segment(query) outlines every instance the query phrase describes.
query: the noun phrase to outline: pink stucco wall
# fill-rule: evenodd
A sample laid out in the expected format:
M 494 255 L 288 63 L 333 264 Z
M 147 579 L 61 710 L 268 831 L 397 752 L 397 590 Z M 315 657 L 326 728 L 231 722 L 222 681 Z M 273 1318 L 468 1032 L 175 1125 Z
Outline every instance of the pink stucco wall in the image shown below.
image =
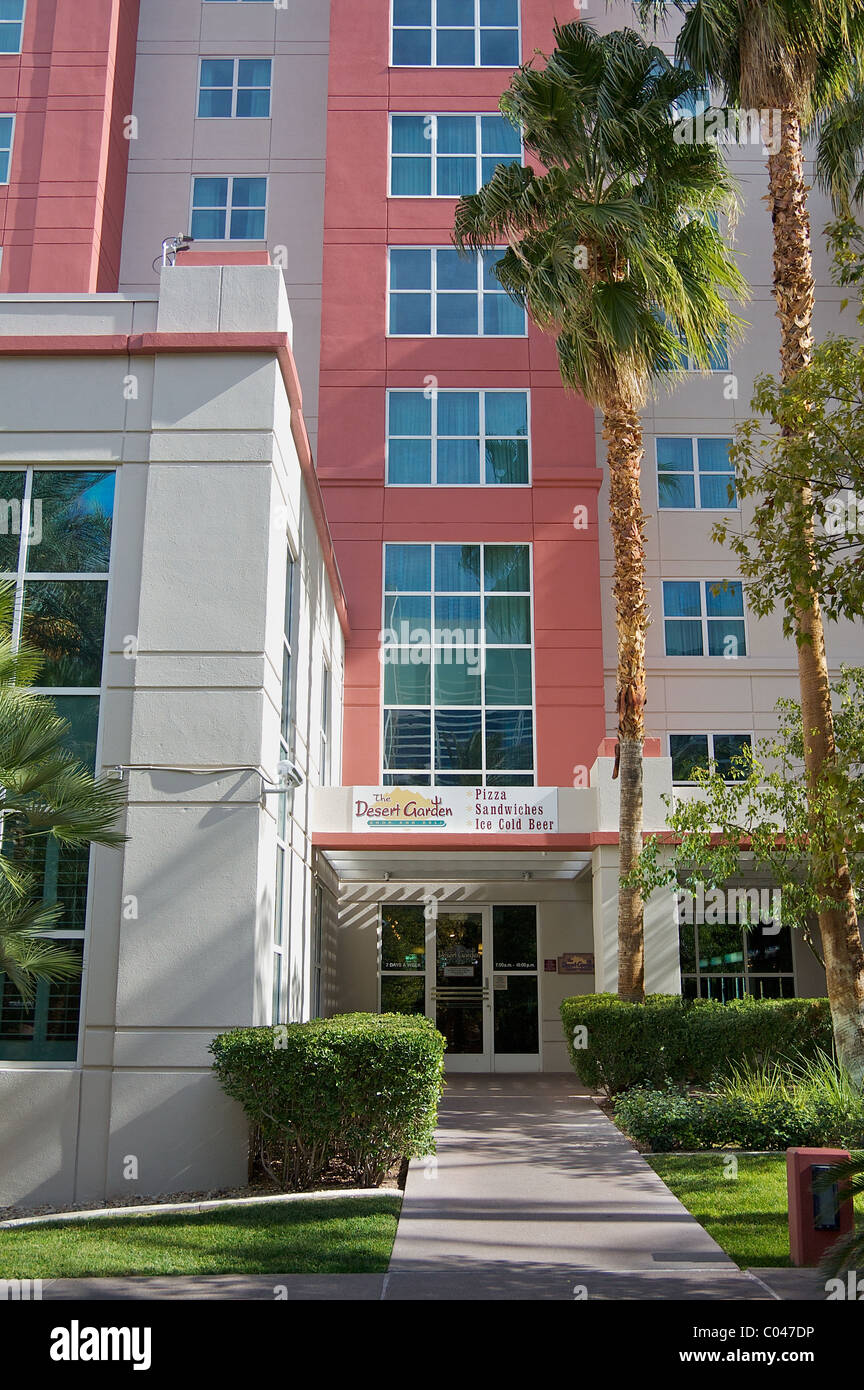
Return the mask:
M 332 0 L 318 467 L 348 603 L 352 635 L 346 659 L 343 783 L 375 784 L 380 776 L 380 661 L 382 544 L 386 541 L 519 541 L 533 544 L 534 562 L 538 780 L 540 785 L 572 785 L 574 766 L 590 766 L 605 730 L 596 514 L 600 475 L 595 458 L 593 414 L 587 404 L 562 390 L 552 342 L 531 327 L 527 339 L 388 339 L 386 335 L 386 245 L 450 243 L 454 200 L 388 199 L 388 111 L 494 111 L 509 74 L 501 69 L 389 69 L 389 0 Z M 437 376 L 440 388 L 506 387 L 531 390 L 532 486 L 521 490 L 384 487 L 385 392 L 388 387 L 422 388 L 427 375 Z M 555 0 L 522 0 L 523 54 L 551 46 Z M 588 507 L 588 529 L 573 529 L 574 507 Z
M 124 136 L 124 119 L 131 113 L 139 0 L 27 0 L 21 55 L 0 55 L 0 113 L 17 116 L 9 186 L 0 186 L 0 242 L 3 252 L 0 292 L 88 292 L 117 290 L 129 141 Z

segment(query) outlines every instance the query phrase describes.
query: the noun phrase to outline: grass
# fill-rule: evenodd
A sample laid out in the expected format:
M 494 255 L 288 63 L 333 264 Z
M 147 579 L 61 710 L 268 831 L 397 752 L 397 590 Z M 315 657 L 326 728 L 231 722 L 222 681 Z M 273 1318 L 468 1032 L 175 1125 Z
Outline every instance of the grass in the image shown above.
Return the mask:
M 647 1161 L 688 1210 L 740 1267 L 789 1267 L 786 1163 L 785 1154 L 738 1156 L 738 1177 L 733 1179 L 724 1176 L 727 1167 L 723 1153 L 700 1154 L 644 1154 Z M 864 1197 L 856 1199 L 856 1216 L 864 1219 Z
M 400 1207 L 395 1195 L 376 1198 L 330 1200 L 166 1216 L 113 1218 L 0 1231 L 0 1278 L 43 1278 L 138 1275 L 380 1273 L 387 1269 Z

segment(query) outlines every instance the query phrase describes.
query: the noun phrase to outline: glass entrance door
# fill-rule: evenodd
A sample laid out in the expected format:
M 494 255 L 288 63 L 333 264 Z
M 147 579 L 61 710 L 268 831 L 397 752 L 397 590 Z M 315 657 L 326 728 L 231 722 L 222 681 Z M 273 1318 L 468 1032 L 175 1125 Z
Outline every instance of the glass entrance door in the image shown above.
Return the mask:
M 445 1063 L 449 1071 L 523 1071 L 540 1069 L 539 986 L 536 911 L 533 904 L 456 910 L 439 908 L 427 931 L 430 965 L 427 974 L 427 1012 L 448 1041 Z

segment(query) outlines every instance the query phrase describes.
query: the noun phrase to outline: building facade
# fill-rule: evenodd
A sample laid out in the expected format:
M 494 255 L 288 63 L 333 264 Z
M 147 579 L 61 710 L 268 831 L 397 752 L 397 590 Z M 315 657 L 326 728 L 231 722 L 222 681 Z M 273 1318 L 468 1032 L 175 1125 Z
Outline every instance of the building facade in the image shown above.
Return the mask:
M 82 943 L 82 981 L 41 993 L 29 1011 L 6 982 L 0 1004 L 0 1202 L 82 1201 L 119 1193 L 193 1190 L 242 1181 L 246 1160 L 243 1118 L 212 1080 L 207 1044 L 220 1029 L 354 1010 L 425 1011 L 446 1032 L 451 1070 L 566 1070 L 558 1009 L 567 994 L 616 988 L 617 784 L 614 780 L 615 621 L 603 444 L 593 410 L 561 387 L 553 345 L 499 289 L 492 252 L 461 260 L 450 244 L 455 201 L 523 150 L 497 104 L 515 64 L 553 45 L 554 0 L 91 0 L 72 15 L 56 0 L 6 0 L 0 11 L 0 291 L 2 555 L 22 612 L 69 624 L 76 640 L 42 672 L 82 756 L 128 785 L 125 848 L 45 857 L 45 893 L 63 902 L 62 936 Z M 691 796 L 693 766 L 725 759 L 773 727 L 776 698 L 797 693 L 795 652 L 775 621 L 750 615 L 730 557 L 710 542 L 712 523 L 728 512 L 729 442 L 748 409 L 755 375 L 777 357 L 764 151 L 757 144 L 730 151 L 746 200 L 736 239 L 753 289 L 747 341 L 646 407 L 644 481 L 650 596 L 645 828 L 663 828 L 665 795 Z M 800 939 L 678 925 L 669 893 L 646 906 L 647 988 L 720 998 L 822 993 L 825 980 Z M 844 322 L 818 234 L 819 335 Z M 831 666 L 860 659 L 860 628 L 830 630 Z M 634 22 L 623 1 L 590 18 L 602 29 Z M 163 256 L 163 242 L 187 234 L 192 247 Z M 722 606 L 711 591 L 718 579 L 733 581 Z M 814 192 L 813 228 L 828 220 Z

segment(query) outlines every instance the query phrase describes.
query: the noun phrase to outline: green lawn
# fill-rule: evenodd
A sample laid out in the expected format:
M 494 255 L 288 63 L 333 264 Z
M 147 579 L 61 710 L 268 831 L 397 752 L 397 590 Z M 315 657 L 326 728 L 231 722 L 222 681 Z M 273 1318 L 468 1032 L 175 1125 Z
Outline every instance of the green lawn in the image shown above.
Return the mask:
M 0 1278 L 40 1278 L 97 1276 L 248 1273 L 378 1273 L 386 1271 L 395 1234 L 399 1208 L 399 1194 L 364 1199 L 300 1202 L 167 1216 L 116 1218 L 0 1231 Z
M 786 1163 L 785 1154 L 738 1156 L 738 1176 L 734 1179 L 724 1177 L 724 1155 L 719 1153 L 693 1155 L 647 1154 L 643 1156 L 684 1205 L 740 1267 L 789 1266 Z M 864 1218 L 864 1196 L 856 1199 L 856 1214 Z

